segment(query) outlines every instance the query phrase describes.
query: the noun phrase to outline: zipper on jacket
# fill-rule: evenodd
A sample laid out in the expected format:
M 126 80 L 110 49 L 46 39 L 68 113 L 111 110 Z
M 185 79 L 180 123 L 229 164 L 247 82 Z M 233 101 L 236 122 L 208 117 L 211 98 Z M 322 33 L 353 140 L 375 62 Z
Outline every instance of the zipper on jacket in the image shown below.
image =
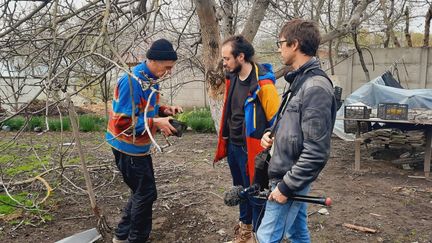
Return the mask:
M 254 123 L 253 121 L 254 127 L 256 130 L 256 105 L 257 104 L 253 103 L 253 119 Z

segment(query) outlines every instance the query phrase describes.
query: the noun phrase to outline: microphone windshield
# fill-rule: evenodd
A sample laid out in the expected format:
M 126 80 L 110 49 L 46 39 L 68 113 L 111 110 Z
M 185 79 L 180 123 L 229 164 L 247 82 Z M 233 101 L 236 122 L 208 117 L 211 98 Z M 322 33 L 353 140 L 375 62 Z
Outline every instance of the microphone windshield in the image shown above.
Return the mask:
M 232 188 L 224 192 L 224 201 L 225 205 L 230 206 L 234 206 L 239 205 L 241 200 L 240 196 L 239 196 L 241 191 L 243 191 L 243 187 L 241 186 L 233 186 Z

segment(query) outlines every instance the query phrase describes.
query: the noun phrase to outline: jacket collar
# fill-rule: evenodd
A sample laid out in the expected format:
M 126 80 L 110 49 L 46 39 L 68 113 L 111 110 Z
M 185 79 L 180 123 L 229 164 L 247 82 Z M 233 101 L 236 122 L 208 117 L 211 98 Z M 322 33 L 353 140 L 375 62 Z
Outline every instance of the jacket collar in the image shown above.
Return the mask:
M 298 82 L 300 76 L 301 76 L 305 73 L 310 70 L 315 69 L 320 67 L 320 64 L 318 58 L 314 57 L 312 57 L 309 61 L 304 64 L 298 69 L 288 73 L 289 74 L 285 75 L 285 79 L 289 82 L 287 76 L 294 76 L 289 78 L 293 79 L 289 89 L 291 90 L 295 90 L 297 87 L 297 86 L 301 85 L 300 82 Z
M 147 80 L 148 81 L 150 79 L 155 80 L 159 79 L 157 77 L 152 74 L 147 65 L 147 61 L 144 61 L 134 68 L 134 74 L 138 77 L 143 80 Z

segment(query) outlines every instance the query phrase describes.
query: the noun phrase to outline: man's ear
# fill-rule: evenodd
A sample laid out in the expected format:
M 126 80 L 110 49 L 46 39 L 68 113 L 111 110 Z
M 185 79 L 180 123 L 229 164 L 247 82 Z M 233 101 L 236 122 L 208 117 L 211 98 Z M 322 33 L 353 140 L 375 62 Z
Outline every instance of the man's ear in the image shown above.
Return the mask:
M 293 50 L 294 51 L 296 51 L 300 49 L 300 45 L 298 40 L 296 39 L 292 42 L 291 46 L 292 44 Z
M 239 53 L 240 54 L 236 57 L 240 60 L 238 61 L 244 61 L 245 56 L 244 53 Z

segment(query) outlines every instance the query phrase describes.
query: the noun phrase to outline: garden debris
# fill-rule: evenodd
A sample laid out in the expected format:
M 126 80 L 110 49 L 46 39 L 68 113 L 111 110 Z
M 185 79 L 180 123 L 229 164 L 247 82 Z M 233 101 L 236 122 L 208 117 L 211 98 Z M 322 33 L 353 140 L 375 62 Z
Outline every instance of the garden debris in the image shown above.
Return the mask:
M 62 146 L 73 146 L 76 144 L 73 142 L 66 142 L 68 143 L 63 143 Z
M 424 179 L 427 177 L 423 176 L 416 176 L 408 175 L 408 178 L 419 179 Z
M 354 225 L 355 224 L 344 223 L 343 226 L 347 228 L 355 230 L 366 233 L 373 233 L 373 234 L 377 232 L 377 230 L 375 229 L 370 228 L 362 226 Z
M 414 187 L 416 186 L 413 186 L 409 188 L 405 187 L 398 186 L 396 187 L 392 187 L 391 190 L 395 192 L 399 192 L 404 195 L 409 195 L 416 192 L 418 190 Z
M 409 170 L 413 168 L 411 167 L 417 167 L 423 164 L 424 160 L 424 152 L 416 152 L 410 153 L 412 152 L 406 152 L 399 156 L 399 158 L 397 159 L 392 160 L 393 165 L 394 164 L 401 165 L 403 169 L 407 169 Z
M 383 215 L 373 213 L 369 213 L 370 215 L 378 217 L 381 217 Z
M 420 147 L 424 146 L 426 141 L 424 132 L 422 130 L 402 131 L 399 129 L 392 128 L 394 129 L 380 129 L 371 131 L 363 134 L 361 138 L 364 142 L 368 142 L 372 141 L 379 144 L 392 145 L 409 145 L 413 147 Z
M 56 242 L 57 243 L 91 243 L 96 241 L 102 237 L 99 233 L 96 228 L 94 228 L 78 233 L 66 238 Z
M 408 114 L 408 118 L 409 120 L 413 120 L 419 122 L 419 123 L 428 122 L 432 120 L 432 110 L 423 108 L 412 108 L 414 109 L 409 109 Z
M 405 170 L 412 170 L 415 169 L 408 164 L 402 164 L 402 169 Z
M 38 133 L 43 131 L 43 129 L 41 127 L 37 126 L 38 127 L 34 127 L 33 131 L 35 132 L 39 132 Z
M 226 234 L 225 230 L 223 229 L 221 229 L 216 232 L 216 233 L 222 236 L 225 236 Z
M 23 109 L 26 105 L 27 106 L 24 110 L 19 113 L 23 115 L 30 113 L 34 115 L 45 115 L 46 113 L 46 101 L 38 100 L 37 99 L 32 101 L 29 105 L 25 104 L 20 107 L 19 110 Z M 68 112 L 67 108 L 63 106 L 59 105 L 57 110 L 57 106 L 53 105 L 49 105 L 48 111 L 49 109 L 48 116 L 58 116 L 59 114 L 59 109 L 62 114 L 67 114 Z M 85 108 L 84 108 L 76 106 L 74 107 L 78 115 L 89 114 L 94 114 L 94 112 Z
M 329 215 L 330 214 L 328 210 L 325 208 L 320 208 L 322 209 L 318 210 L 318 213 L 322 215 Z
M 0 214 L 0 220 L 2 220 L 6 222 L 12 221 L 22 217 L 23 215 L 23 211 L 20 209 L 16 210 L 15 211 L 15 212 L 7 214 Z

